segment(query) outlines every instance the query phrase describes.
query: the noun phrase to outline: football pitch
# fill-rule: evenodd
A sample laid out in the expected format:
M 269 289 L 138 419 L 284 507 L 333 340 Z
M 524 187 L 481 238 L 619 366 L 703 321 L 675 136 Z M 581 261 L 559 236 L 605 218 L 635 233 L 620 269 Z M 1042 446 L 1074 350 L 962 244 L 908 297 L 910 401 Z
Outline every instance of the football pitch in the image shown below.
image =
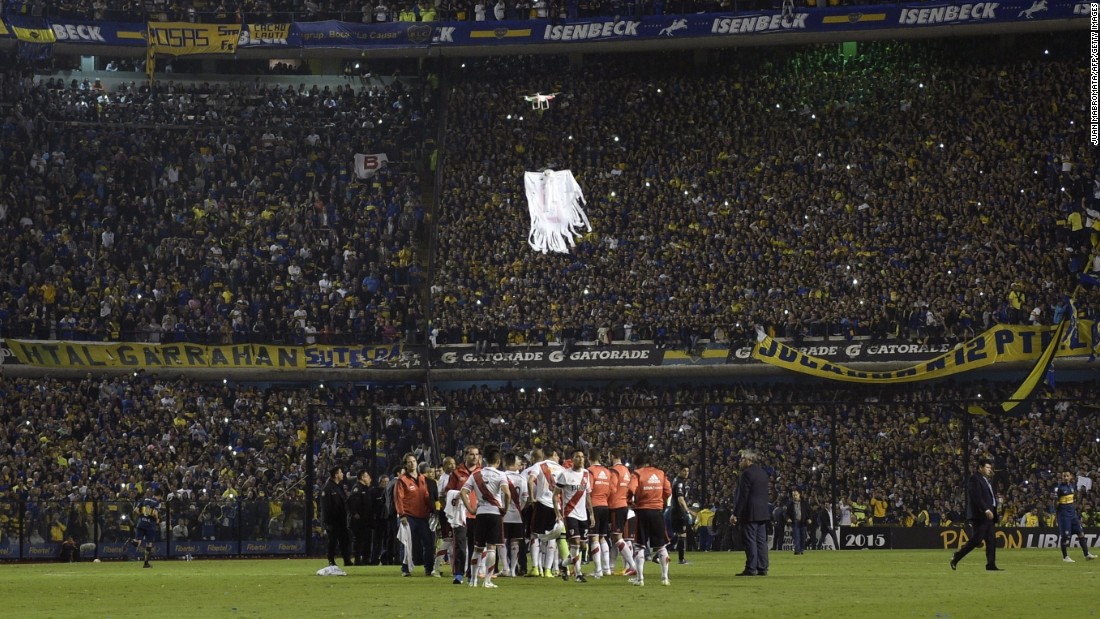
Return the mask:
M 326 563 L 321 559 L 154 561 L 152 569 L 142 569 L 140 562 L 0 564 L 0 608 L 4 617 L 107 618 L 140 617 L 418 617 L 604 617 L 616 619 L 686 617 L 713 619 L 720 617 L 926 617 L 940 619 L 978 617 L 1098 617 L 1100 595 L 1095 588 L 1100 572 L 1100 561 L 1085 562 L 1078 551 L 1071 555 L 1077 563 L 1063 563 L 1057 549 L 1000 551 L 998 561 L 1004 572 L 986 572 L 983 553 L 979 548 L 951 572 L 948 551 L 809 551 L 801 557 L 788 552 L 773 552 L 768 577 L 734 577 L 744 564 L 742 553 L 689 553 L 690 564 L 670 566 L 671 587 L 661 586 L 659 566 L 648 563 L 645 588 L 633 587 L 621 575 L 580 583 L 538 578 L 499 578 L 497 590 L 453 585 L 445 572 L 442 579 L 425 577 L 419 569 L 413 577 L 402 578 L 396 566 L 347 568 L 348 577 L 319 577 L 315 572 Z

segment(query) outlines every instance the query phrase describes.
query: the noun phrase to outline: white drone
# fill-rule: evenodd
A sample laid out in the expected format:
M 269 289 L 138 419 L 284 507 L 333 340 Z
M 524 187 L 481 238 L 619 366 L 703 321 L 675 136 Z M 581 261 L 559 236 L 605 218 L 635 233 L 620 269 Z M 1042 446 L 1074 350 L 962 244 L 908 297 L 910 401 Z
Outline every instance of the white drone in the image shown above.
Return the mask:
M 560 92 L 546 94 L 536 93 L 533 95 L 527 95 L 522 97 L 527 101 L 532 103 L 532 109 L 549 109 L 550 103 Z

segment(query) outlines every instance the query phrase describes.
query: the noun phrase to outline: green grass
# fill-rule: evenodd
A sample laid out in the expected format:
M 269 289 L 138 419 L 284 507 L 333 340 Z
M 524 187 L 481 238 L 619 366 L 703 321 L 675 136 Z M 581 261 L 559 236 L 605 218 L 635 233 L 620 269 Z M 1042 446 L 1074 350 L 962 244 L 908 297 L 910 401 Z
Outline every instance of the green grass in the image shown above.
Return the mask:
M 5 617 L 114 617 L 415 617 L 423 619 L 442 617 L 547 617 L 632 619 L 642 617 L 714 619 L 728 617 L 806 617 L 888 619 L 923 617 L 941 619 L 977 617 L 1079 618 L 1100 616 L 1100 596 L 1094 588 L 1100 574 L 1100 561 L 1085 563 L 1075 551 L 1076 564 L 1063 564 L 1057 550 L 1000 551 L 998 560 L 1006 572 L 986 573 L 980 549 L 961 563 L 957 572 L 950 571 L 948 551 L 818 551 L 797 557 L 788 552 L 772 553 L 771 574 L 765 578 L 734 578 L 743 565 L 742 553 L 689 553 L 690 566 L 671 565 L 671 587 L 660 587 L 659 568 L 650 562 L 644 590 L 631 586 L 620 576 L 582 584 L 545 579 L 498 579 L 499 590 L 452 585 L 449 578 L 400 577 L 397 567 L 351 567 L 347 577 L 319 577 L 314 574 L 325 562 L 315 559 L 155 561 L 152 569 L 142 569 L 139 562 L 0 565 L 0 612 Z

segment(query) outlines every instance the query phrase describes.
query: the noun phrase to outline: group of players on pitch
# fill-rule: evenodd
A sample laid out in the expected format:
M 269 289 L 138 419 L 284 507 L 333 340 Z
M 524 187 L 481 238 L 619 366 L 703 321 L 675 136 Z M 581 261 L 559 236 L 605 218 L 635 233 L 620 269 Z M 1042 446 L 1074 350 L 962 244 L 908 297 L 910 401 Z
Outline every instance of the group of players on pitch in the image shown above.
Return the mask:
M 497 587 L 493 580 L 499 558 L 501 576 L 517 576 L 523 542 L 528 541 L 530 556 L 527 575 L 585 582 L 581 559 L 586 549 L 594 565 L 593 578 L 612 575 L 618 554 L 632 585 L 643 586 L 647 550 L 661 568 L 661 584 L 669 586 L 669 541 L 663 510 L 673 491 L 664 471 L 650 465 L 649 456 L 644 450 L 633 457 L 633 472 L 624 463 L 622 450 L 611 449 L 609 465 L 604 465 L 596 452 L 575 451 L 562 463 L 556 450 L 548 454 L 537 448 L 530 453 L 531 464 L 521 471 L 522 462 L 516 454 L 504 454 L 495 446 L 487 447 L 483 455 L 476 446 L 466 446 L 462 462 L 449 471 L 446 462 L 439 486 L 444 515 L 443 546 L 437 553 L 437 569 L 444 555 L 450 555 L 455 584 L 463 583 L 464 576 L 470 586 Z

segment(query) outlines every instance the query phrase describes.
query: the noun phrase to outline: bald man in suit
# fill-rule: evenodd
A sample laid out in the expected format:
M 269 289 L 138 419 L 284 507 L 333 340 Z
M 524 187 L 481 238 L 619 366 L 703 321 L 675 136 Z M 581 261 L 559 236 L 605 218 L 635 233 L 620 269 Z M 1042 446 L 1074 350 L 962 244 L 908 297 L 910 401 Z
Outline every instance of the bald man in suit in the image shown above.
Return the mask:
M 977 470 L 968 480 L 966 488 L 966 518 L 971 528 L 971 536 L 965 545 L 953 555 L 950 564 L 951 569 L 955 570 L 959 562 L 968 554 L 983 542 L 986 544 L 986 571 L 1002 571 L 996 564 L 996 543 L 997 499 L 990 480 L 993 474 L 993 459 L 986 457 L 979 458 Z
M 769 475 L 759 464 L 760 455 L 755 449 L 745 449 L 740 452 L 740 466 L 742 471 L 737 484 L 734 500 L 733 514 L 730 519 L 730 524 L 739 525 L 745 546 L 746 558 L 745 569 L 736 576 L 766 576 L 769 567 L 768 544 L 766 527 L 772 516 L 771 508 L 769 504 Z

